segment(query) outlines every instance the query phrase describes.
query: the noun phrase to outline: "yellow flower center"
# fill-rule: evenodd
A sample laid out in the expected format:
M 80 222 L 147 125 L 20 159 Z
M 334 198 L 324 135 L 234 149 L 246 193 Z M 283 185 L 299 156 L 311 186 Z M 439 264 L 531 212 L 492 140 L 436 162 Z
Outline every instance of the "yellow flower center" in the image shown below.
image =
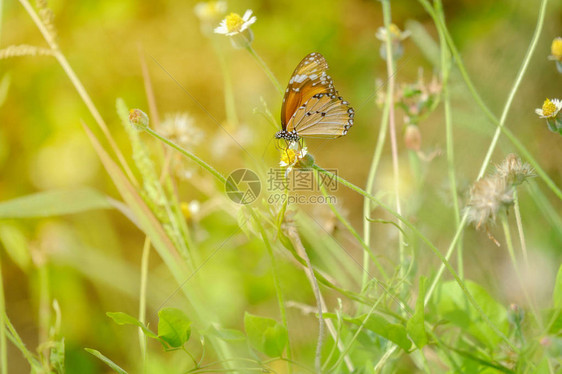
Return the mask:
M 392 35 L 397 37 L 401 37 L 401 31 L 395 24 L 391 24 L 389 27 L 389 29 Z
M 548 99 L 546 99 L 542 106 L 543 116 L 546 117 L 550 117 L 556 112 L 557 108 L 555 104 L 553 103 Z
M 192 215 L 190 210 L 189 208 L 189 204 L 185 202 L 181 202 L 180 204 L 180 208 L 183 215 L 186 220 L 190 219 Z
M 558 37 L 554 39 L 551 46 L 551 52 L 552 56 L 553 56 L 560 59 L 561 57 L 562 59 L 562 37 Z
M 284 151 L 283 152 L 281 156 L 281 160 L 284 164 L 289 165 L 293 165 L 296 161 L 298 156 L 297 152 L 293 149 L 289 148 Z
M 244 23 L 243 19 L 236 13 L 230 13 L 226 18 L 226 25 L 228 32 L 238 32 L 242 29 L 241 28 Z

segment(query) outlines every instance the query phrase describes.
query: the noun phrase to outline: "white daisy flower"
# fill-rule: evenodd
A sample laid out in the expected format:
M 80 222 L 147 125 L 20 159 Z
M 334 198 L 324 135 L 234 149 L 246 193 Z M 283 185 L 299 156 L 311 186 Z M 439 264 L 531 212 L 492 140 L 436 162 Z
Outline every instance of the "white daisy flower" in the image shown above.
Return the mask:
M 562 100 L 556 99 L 552 99 L 552 101 L 547 98 L 544 102 L 542 108 L 535 110 L 536 114 L 540 116 L 540 118 L 551 119 L 556 117 L 562 108 Z
M 281 159 L 279 165 L 287 168 L 285 173 L 287 176 L 295 166 L 302 160 L 303 160 L 308 153 L 307 150 L 307 146 L 299 150 L 298 147 L 299 147 L 298 143 L 292 143 L 287 149 L 282 152 Z
M 219 19 L 225 14 L 227 9 L 227 5 L 225 1 L 210 1 L 204 2 L 197 3 L 194 9 L 196 16 L 202 21 L 214 21 Z
M 410 35 L 411 34 L 409 30 L 403 31 L 402 31 L 394 24 L 389 25 L 389 29 L 391 36 L 391 40 L 394 41 L 401 41 L 409 37 Z M 376 38 L 384 42 L 385 42 L 387 38 L 386 33 L 387 32 L 386 27 L 379 27 L 377 30 L 376 34 Z
M 231 13 L 222 20 L 219 27 L 215 28 L 214 32 L 219 34 L 223 34 L 227 36 L 233 36 L 238 34 L 248 29 L 251 25 L 255 23 L 257 19 L 256 16 L 252 16 L 252 10 L 247 10 L 242 18 L 238 13 Z
M 176 143 L 181 147 L 189 150 L 198 145 L 203 140 L 204 134 L 195 124 L 195 120 L 187 113 L 177 113 L 175 114 L 167 114 L 164 120 L 160 125 L 160 131 L 162 135 Z

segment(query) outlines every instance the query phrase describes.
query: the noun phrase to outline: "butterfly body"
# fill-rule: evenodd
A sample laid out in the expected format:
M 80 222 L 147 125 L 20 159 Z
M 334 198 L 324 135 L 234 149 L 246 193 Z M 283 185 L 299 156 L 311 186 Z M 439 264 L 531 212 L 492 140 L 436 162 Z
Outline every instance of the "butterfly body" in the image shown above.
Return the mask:
M 313 52 L 308 55 L 299 63 L 292 75 L 285 93 L 281 113 L 281 122 L 282 130 L 276 134 L 276 139 L 284 139 L 290 142 L 297 141 L 302 137 L 321 138 L 335 138 L 345 135 L 353 124 L 354 118 L 354 109 L 336 92 L 331 78 L 327 73 L 328 65 L 325 59 L 321 54 Z

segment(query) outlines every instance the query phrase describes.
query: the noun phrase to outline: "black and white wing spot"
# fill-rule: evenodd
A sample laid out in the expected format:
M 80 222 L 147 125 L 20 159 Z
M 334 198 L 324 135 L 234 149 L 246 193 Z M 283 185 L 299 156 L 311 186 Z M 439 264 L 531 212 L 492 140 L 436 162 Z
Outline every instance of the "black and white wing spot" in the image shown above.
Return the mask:
M 335 138 L 345 135 L 354 122 L 354 111 L 349 104 L 336 94 L 329 95 L 323 94 L 317 94 L 312 97 L 303 105 L 298 108 L 289 122 L 287 126 L 288 130 L 296 131 L 299 136 L 325 138 Z

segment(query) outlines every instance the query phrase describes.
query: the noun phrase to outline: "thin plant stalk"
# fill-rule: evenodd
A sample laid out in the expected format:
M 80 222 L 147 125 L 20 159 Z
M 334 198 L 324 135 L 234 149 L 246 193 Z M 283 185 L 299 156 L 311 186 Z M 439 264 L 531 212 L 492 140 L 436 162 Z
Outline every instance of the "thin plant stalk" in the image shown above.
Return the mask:
M 279 279 L 279 274 L 277 268 L 277 264 L 272 246 L 259 217 L 253 208 L 249 206 L 246 206 L 259 230 L 260 234 L 268 252 L 270 258 L 272 270 L 274 284 L 279 308 L 283 325 L 288 331 L 287 313 Z M 288 369 L 290 374 L 292 372 L 292 367 L 291 363 L 292 357 L 292 349 L 291 351 L 290 340 L 287 346 Z
M 150 250 L 151 245 L 149 237 L 147 236 L 144 243 L 143 248 L 141 262 L 141 277 L 140 286 L 139 309 L 139 321 L 145 325 L 146 319 L 146 297 L 148 274 L 148 270 Z M 146 338 L 141 328 L 140 327 L 138 332 L 139 336 L 139 340 L 141 355 L 143 362 L 143 372 L 146 372 Z
M 222 183 L 224 184 L 227 182 L 226 178 L 219 173 L 216 169 L 192 153 L 184 149 L 175 143 L 164 137 L 159 134 L 150 128 L 148 127 L 143 130 L 168 145 L 192 160 L 212 174 L 215 177 Z
M 31 367 L 31 372 L 35 373 L 40 373 L 43 368 L 42 368 L 41 364 L 36 356 L 28 350 L 26 346 L 23 341 L 6 315 L 4 315 L 4 324 L 3 329 L 7 334 L 7 336 L 14 345 L 15 347 L 19 349 L 23 356 L 30 365 Z
M 257 62 L 268 77 L 273 85 L 274 85 L 279 94 L 283 95 L 284 91 L 279 82 L 262 58 L 260 57 L 250 44 L 246 49 L 248 50 L 248 51 Z
M 113 151 L 116 155 L 122 167 L 125 171 L 128 177 L 135 186 L 138 186 L 138 183 L 120 150 L 112 137 L 106 124 L 80 80 L 61 51 L 53 35 L 49 32 L 47 28 L 35 11 L 28 0 L 19 0 L 34 22 L 43 36 L 50 48 L 53 54 L 68 77 L 85 104 L 108 141 Z
M 44 343 L 47 343 L 49 339 L 49 332 L 51 316 L 51 310 L 50 281 L 48 271 L 48 265 L 46 261 L 46 255 L 43 251 L 37 257 L 42 259 L 37 262 L 37 279 L 39 291 L 39 306 L 38 310 L 39 332 L 39 344 L 44 347 L 40 351 L 40 353 L 43 357 L 43 363 L 44 369 L 48 371 L 50 358 L 49 351 L 49 347 Z
M 455 224 L 457 229 L 459 229 L 461 216 L 457 191 L 454 156 L 454 140 L 452 122 L 452 116 L 449 89 L 448 84 L 451 65 L 451 60 L 445 37 L 441 29 L 438 28 L 440 43 L 441 59 L 442 81 L 442 93 L 444 108 L 444 112 L 446 136 L 446 152 L 449 183 L 449 187 L 453 203 Z M 459 240 L 457 247 L 457 266 L 460 278 L 464 278 L 463 254 L 462 247 L 462 240 Z M 443 9 L 441 0 L 437 0 L 435 4 L 438 13 L 443 18 Z
M 500 135 L 505 124 L 513 100 L 522 80 L 537 44 L 543 26 L 546 8 L 547 0 L 542 0 L 541 7 L 539 12 L 538 19 L 534 34 L 522 64 L 517 75 L 515 82 L 509 94 L 501 115 L 497 128 L 482 164 L 476 180 L 480 179 L 485 173 Z M 456 244 L 460 237 L 467 220 L 467 212 L 463 216 L 452 241 L 444 258 L 448 261 L 454 251 Z M 439 268 L 426 295 L 425 304 L 427 305 L 445 268 L 444 262 Z M 440 16 L 435 16 L 437 26 L 445 30 L 444 21 Z M 433 12 L 427 0 L 419 0 L 424 4 Z
M 144 52 L 141 44 L 139 43 L 138 49 L 139 57 L 145 90 L 145 94 L 147 98 L 151 123 L 155 124 L 155 128 L 158 129 L 160 128 L 160 118 L 152 84 Z
M 213 167 L 192 153 L 188 151 L 166 138 L 157 133 L 148 127 L 143 130 L 168 145 L 187 157 L 194 161 L 209 172 L 221 182 L 221 183 L 226 185 L 229 181 Z M 278 283 L 278 277 L 272 248 L 261 223 L 254 210 L 250 207 L 248 207 L 249 210 L 259 228 L 260 232 L 272 261 L 272 264 L 274 276 L 274 283 L 278 299 L 280 311 L 285 327 L 287 327 L 286 313 L 280 287 Z M 288 355 L 292 354 L 289 347 L 288 351 Z
M 387 350 L 384 355 L 383 355 L 379 361 L 375 366 L 373 370 L 374 370 L 374 373 L 379 373 L 382 369 L 386 362 L 397 348 L 397 347 L 395 344 L 391 349 Z
M 382 111 L 380 127 L 376 146 L 370 168 L 366 185 L 366 191 L 371 194 L 373 193 L 374 181 L 386 139 L 386 135 L 388 128 L 388 121 L 390 109 L 389 102 L 385 100 L 384 106 Z M 372 223 L 369 219 L 371 211 L 371 200 L 365 197 L 363 204 L 363 241 L 368 248 L 364 248 L 363 255 L 363 265 L 364 271 L 363 275 L 362 290 L 364 290 L 368 282 L 369 258 L 371 254 L 370 248 L 371 236 L 371 225 Z
M 521 248 L 525 265 L 528 270 L 529 268 L 529 264 L 528 259 L 526 242 L 524 233 L 523 228 L 520 210 L 519 200 L 518 196 L 517 191 L 514 191 L 514 208 L 516 220 L 519 236 Z
M 466 85 L 477 104 L 481 109 L 493 125 L 498 126 L 499 121 L 487 106 L 477 91 L 469 76 L 461 56 L 456 47 L 453 40 L 446 27 L 444 22 L 437 18 L 436 14 L 427 0 L 418 0 L 434 20 L 436 27 L 442 29 L 456 64 Z M 558 198 L 562 200 L 562 191 L 554 182 L 542 168 L 525 147 L 508 128 L 502 126 L 501 130 L 517 149 L 520 154 L 532 165 L 538 175 Z M 546 3 L 541 3 L 541 11 L 546 8 Z
M 7 349 L 6 328 L 6 324 L 5 320 L 6 315 L 5 302 L 3 282 L 2 269 L 1 256 L 0 259 L 0 374 L 8 374 L 8 366 Z M 2 5 L 0 2 L 0 6 Z
M 318 314 L 319 331 L 315 355 L 315 368 L 317 373 L 322 373 L 322 363 L 321 358 L 324 335 L 323 299 L 319 287 L 318 282 L 314 274 L 314 269 L 299 236 L 297 229 L 292 225 L 288 230 L 288 235 L 298 254 L 305 259 L 307 266 L 305 272 L 313 290 L 316 299 Z
M 112 159 L 99 142 L 88 127 L 82 123 L 85 130 L 91 141 L 93 146 L 104 166 L 126 203 L 135 213 L 141 223 L 144 232 L 150 236 L 152 244 L 164 262 L 176 281 L 178 285 L 177 289 L 163 302 L 165 303 L 178 291 L 182 290 L 193 310 L 193 319 L 204 325 L 209 324 L 213 319 L 213 312 L 208 310 L 203 311 L 203 306 L 199 301 L 197 297 L 184 287 L 186 280 L 186 275 L 189 271 L 185 261 L 178 261 L 181 257 L 160 225 L 156 218 L 145 204 L 140 196 L 136 192 L 134 187 L 121 169 Z M 227 358 L 233 355 L 231 348 L 224 340 L 209 336 L 208 339 L 216 349 L 217 356 L 220 358 Z M 205 315 L 205 320 L 201 317 Z
M 383 202 L 375 197 L 369 194 L 360 188 L 337 175 L 333 174 L 317 165 L 313 165 L 314 169 L 337 180 L 340 183 L 365 197 L 369 198 L 375 203 L 379 205 L 389 213 L 395 217 L 413 232 L 419 238 L 423 241 L 442 262 L 442 266 L 446 268 L 453 277 L 470 303 L 488 326 L 515 352 L 519 352 L 519 350 L 507 337 L 489 318 L 471 294 L 463 281 L 448 261 L 428 238 L 422 233 L 410 222 Z
M 359 335 L 365 326 L 370 317 L 374 312 L 379 303 L 383 299 L 384 295 L 381 295 L 373 304 L 365 316 L 365 317 L 360 326 L 359 326 L 349 342 L 346 347 L 342 354 L 347 354 L 351 348 L 353 344 L 357 339 Z M 342 359 L 343 355 L 336 361 L 332 367 L 332 371 L 336 370 L 341 364 Z
M 376 256 L 372 254 L 368 245 L 361 237 L 357 231 L 353 227 L 350 223 L 338 210 L 328 199 L 326 199 L 330 208 L 336 217 L 358 241 L 362 247 L 364 252 L 375 264 L 375 265 L 380 272 L 386 282 L 390 281 L 389 280 L 388 276 Z M 365 275 L 369 276 L 368 275 L 368 269 L 364 267 L 363 271 L 364 275 L 363 280 L 363 291 L 367 282 L 365 282 Z M 321 188 L 322 195 L 327 198 L 327 192 L 323 185 Z M 316 174 L 318 183 L 320 183 L 318 174 Z
M 542 319 L 531 298 L 528 292 L 520 272 L 517 260 L 514 249 L 511 235 L 509 225 L 506 214 L 503 214 L 501 218 L 502 226 L 506 240 L 506 244 L 511 261 L 523 293 L 527 302 L 534 316 L 537 321 L 539 328 L 542 329 L 543 327 Z
M 185 156 L 191 159 L 209 172 L 223 184 L 228 184 L 228 180 L 213 167 L 192 153 L 188 151 L 166 138 L 157 133 L 149 127 L 143 129 L 148 133 L 176 150 Z M 274 281 L 280 308 L 281 315 L 286 327 L 286 315 L 284 303 L 283 301 L 280 287 L 278 283 L 278 277 L 277 275 L 273 252 L 269 241 L 261 224 L 261 222 L 252 208 L 248 207 L 249 210 L 260 230 L 263 239 L 272 260 L 272 263 L 274 275 Z M 287 353 L 290 354 L 290 348 Z
M 390 138 L 394 179 L 394 191 L 396 208 L 396 212 L 400 215 L 402 215 L 400 199 L 400 177 L 396 128 L 394 104 L 395 76 L 394 72 L 395 65 L 392 48 L 392 35 L 390 31 L 391 19 L 391 13 L 390 0 L 382 0 L 382 5 L 384 25 L 386 29 L 386 39 L 385 43 L 386 53 L 386 61 L 388 85 L 387 89 L 386 100 L 389 110 L 389 118 Z M 403 268 L 404 260 L 404 239 L 401 229 L 399 232 L 399 259 L 400 279 L 404 274 Z

